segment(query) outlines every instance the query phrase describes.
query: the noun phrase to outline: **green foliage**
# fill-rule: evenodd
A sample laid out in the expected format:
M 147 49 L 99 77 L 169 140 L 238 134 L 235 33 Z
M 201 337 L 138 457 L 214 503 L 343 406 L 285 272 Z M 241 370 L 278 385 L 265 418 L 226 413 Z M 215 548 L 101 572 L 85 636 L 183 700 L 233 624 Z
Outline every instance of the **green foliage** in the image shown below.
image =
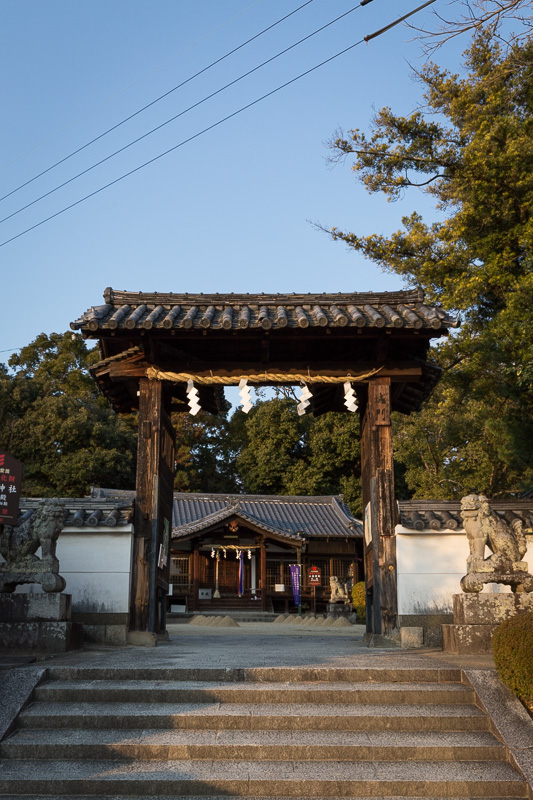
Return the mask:
M 383 192 L 391 201 L 403 195 L 409 187 L 419 187 L 434 197 L 438 208 L 451 212 L 444 220 L 428 226 L 417 213 L 403 219 L 404 229 L 391 237 L 344 234 L 334 228 L 334 235 L 381 264 L 386 269 L 405 276 L 409 282 L 423 286 L 431 300 L 442 300 L 448 308 L 463 309 L 470 319 L 484 320 L 505 305 L 508 292 L 516 290 L 518 281 L 531 270 L 533 175 L 530 167 L 533 156 L 533 130 L 531 82 L 533 67 L 533 42 L 514 49 L 503 59 L 498 46 L 485 35 L 476 38 L 466 56 L 467 73 L 462 79 L 430 63 L 423 67 L 419 77 L 425 89 L 423 97 L 428 109 L 427 119 L 419 110 L 407 118 L 395 116 L 388 107 L 377 113 L 371 138 L 354 129 L 348 139 L 338 138 L 333 146 L 338 153 L 357 153 L 354 169 L 369 192 Z
M 359 423 L 357 415 L 329 413 L 315 419 L 309 416 L 298 417 L 295 401 L 288 398 L 277 398 L 257 403 L 247 417 L 240 411 L 235 412 L 229 425 L 238 431 L 234 438 L 237 451 L 237 468 L 245 492 L 259 494 L 304 495 L 343 494 L 353 513 L 361 514 Z
M 403 218 L 403 228 L 390 236 L 347 233 L 334 228 L 331 235 L 405 279 L 408 284 L 422 286 L 429 302 L 439 302 L 453 312 L 463 312 L 460 330 L 434 349 L 434 357 L 444 370 L 440 386 L 420 413 L 395 419 L 396 457 L 402 462 L 408 493 L 418 497 L 452 498 L 477 490 L 493 496 L 518 492 L 533 485 L 533 341 L 532 333 L 533 269 L 533 42 L 529 39 L 502 52 L 487 31 L 476 38 L 466 54 L 464 74 L 455 76 L 429 62 L 419 73 L 425 109 L 403 117 L 386 108 L 377 113 L 370 136 L 356 129 L 347 136 L 339 136 L 331 146 L 338 158 L 355 155 L 354 170 L 369 192 L 380 192 L 393 201 L 415 187 L 433 196 L 440 220 L 428 225 L 417 212 Z
M 173 422 L 176 432 L 176 470 L 174 484 L 175 491 L 186 492 L 235 493 L 240 491 L 240 483 L 236 468 L 236 457 L 229 423 L 227 419 L 202 413 L 195 417 L 181 413 L 173 416 Z
M 365 622 L 366 618 L 366 597 L 365 582 L 362 581 L 355 584 L 352 589 L 352 603 L 359 622 Z
M 529 612 L 518 615 L 502 623 L 493 633 L 492 646 L 495 665 L 500 678 L 516 696 L 526 704 L 533 705 L 533 613 Z
M 84 496 L 92 485 L 105 485 L 117 488 L 134 488 L 136 451 L 135 423 L 129 418 L 120 418 L 111 411 L 103 397 L 98 394 L 87 368 L 98 359 L 98 352 L 88 350 L 80 336 L 69 333 L 42 335 L 10 359 L 11 372 L 5 369 L 0 372 L 0 398 L 2 402 L 0 438 L 0 446 L 24 463 L 23 491 L 26 496 Z
M 0 446 L 24 463 L 23 490 L 26 496 L 84 496 L 92 485 L 132 489 L 135 485 L 137 420 L 135 415 L 117 416 L 98 393 L 87 368 L 99 359 L 98 350 L 89 350 L 79 335 L 43 334 L 10 359 L 11 370 L 0 366 Z M 343 494 L 355 513 L 361 513 L 358 423 L 357 415 L 331 414 L 316 419 L 298 416 L 293 398 L 279 397 L 257 403 L 248 416 L 238 409 L 229 420 L 203 413 L 195 417 L 185 414 L 175 414 L 173 420 L 176 431 L 176 468 L 174 488 L 182 492 L 238 493 L 243 491 L 270 494 Z

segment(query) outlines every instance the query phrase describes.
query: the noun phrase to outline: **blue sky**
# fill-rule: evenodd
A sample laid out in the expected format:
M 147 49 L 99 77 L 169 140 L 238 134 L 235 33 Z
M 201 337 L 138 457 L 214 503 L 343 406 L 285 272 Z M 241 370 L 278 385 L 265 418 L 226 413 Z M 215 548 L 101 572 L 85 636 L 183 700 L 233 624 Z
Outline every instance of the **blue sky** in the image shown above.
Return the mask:
M 3 282 L 3 349 L 24 346 L 41 332 L 62 331 L 90 305 L 100 304 L 104 287 L 141 291 L 205 292 L 378 291 L 399 289 L 402 283 L 313 228 L 311 220 L 363 233 L 389 233 L 399 228 L 402 216 L 416 209 L 431 216 L 431 207 L 420 193 L 393 204 L 360 188 L 348 166 L 327 167 L 325 143 L 339 127 L 368 129 L 373 113 L 384 105 L 406 115 L 420 104 L 420 88 L 411 75 L 424 59 L 413 31 L 402 24 L 369 43 L 362 45 L 128 178 L 25 235 L 0 248 Z M 0 193 L 1 197 L 300 5 L 304 0 L 188 0 L 0 0 L 3 34 L 1 53 L 3 122 L 0 131 Z M 103 165 L 0 225 L 1 243 L 221 119 L 421 4 L 415 0 L 376 0 Z M 346 0 L 315 0 L 284 23 L 86 150 L 0 203 L 3 218 L 356 5 Z M 438 53 L 439 62 L 457 66 L 464 41 Z M 416 22 L 427 23 L 430 11 L 422 11 Z

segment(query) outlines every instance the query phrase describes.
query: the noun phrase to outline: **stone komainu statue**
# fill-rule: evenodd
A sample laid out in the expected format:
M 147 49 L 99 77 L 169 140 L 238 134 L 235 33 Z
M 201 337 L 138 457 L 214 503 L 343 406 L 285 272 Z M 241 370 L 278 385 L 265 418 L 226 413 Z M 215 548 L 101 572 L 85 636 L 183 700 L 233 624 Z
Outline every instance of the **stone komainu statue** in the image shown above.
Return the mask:
M 348 591 L 347 593 L 346 585 L 341 584 L 339 578 L 335 576 L 330 576 L 330 586 L 331 592 L 330 603 L 345 603 L 349 601 Z
M 0 553 L 6 561 L 0 565 L 0 593 L 13 592 L 19 584 L 40 583 L 45 592 L 60 592 L 67 586 L 64 578 L 59 575 L 59 562 L 55 555 L 57 539 L 63 527 L 64 515 L 64 506 L 57 499 L 47 499 L 42 501 L 32 515 L 18 526 L 0 525 Z M 36 552 L 41 547 L 42 558 L 37 557 Z
M 492 511 L 489 501 L 484 495 L 470 494 L 461 500 L 461 513 L 463 524 L 470 546 L 470 554 L 467 560 L 467 574 L 461 580 L 461 588 L 466 592 L 480 592 L 485 583 L 500 583 L 511 586 L 512 590 L 529 592 L 533 591 L 533 576 L 528 573 L 528 565 L 521 560 L 527 549 L 527 544 L 523 521 L 519 518 L 513 519 L 510 523 Z M 492 551 L 492 555 L 484 559 L 486 545 Z

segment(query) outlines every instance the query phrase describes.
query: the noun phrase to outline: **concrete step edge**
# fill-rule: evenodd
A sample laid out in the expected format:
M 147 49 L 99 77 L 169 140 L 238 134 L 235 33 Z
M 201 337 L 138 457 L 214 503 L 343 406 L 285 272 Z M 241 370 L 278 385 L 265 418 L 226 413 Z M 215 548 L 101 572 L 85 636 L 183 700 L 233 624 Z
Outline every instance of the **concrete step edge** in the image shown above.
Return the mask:
M 506 762 L 506 750 L 504 746 L 420 746 L 368 745 L 335 747 L 302 745 L 177 745 L 111 745 L 94 743 L 82 745 L 63 745 L 60 750 L 62 760 L 100 760 L 119 761 L 127 758 L 138 761 L 158 761 L 164 759 L 175 760 L 186 759 L 192 761 L 240 761 L 244 760 L 265 761 L 277 760 L 287 762 L 306 762 L 315 764 L 318 758 L 322 761 L 351 763 L 355 762 L 394 761 L 425 763 L 437 760 L 456 763 L 474 761 Z M 24 757 L 43 761 L 57 758 L 59 748 L 55 745 L 25 745 Z M 7 760 L 20 760 L 20 752 L 17 747 L 7 745 L 0 745 L 0 756 Z
M 291 667 L 217 668 L 143 667 L 84 667 L 52 666 L 48 668 L 48 680 L 96 680 L 100 679 L 115 680 L 148 680 L 217 681 L 230 683 L 237 682 L 258 682 L 301 681 L 344 682 L 363 681 L 371 683 L 378 681 L 401 682 L 419 681 L 445 683 L 461 683 L 461 669 L 447 667 L 409 668 L 382 668 L 374 664 L 370 667 L 342 668 L 317 667 L 313 668 Z
M 278 690 L 295 692 L 310 691 L 329 693 L 337 690 L 346 692 L 353 691 L 379 692 L 389 690 L 397 693 L 406 692 L 416 693 L 423 690 L 430 692 L 461 692 L 466 696 L 472 693 L 472 688 L 458 681 L 448 682 L 415 680 L 409 681 L 389 681 L 385 680 L 363 681 L 352 680 L 348 681 L 293 681 L 283 680 L 257 681 L 179 680 L 158 678 L 136 679 L 122 679 L 56 680 L 47 680 L 38 687 L 40 692 L 58 693 L 65 691 L 89 691 L 110 689 L 126 691 L 130 689 L 151 691 L 156 690 L 200 690 L 206 692 L 220 690 L 229 693 L 239 694 L 244 691 L 260 691 L 264 693 L 274 693 Z
M 35 689 L 34 696 L 36 701 L 51 701 L 59 703 L 72 702 L 149 702 L 153 703 L 184 702 L 192 703 L 233 702 L 260 704 L 288 703 L 293 704 L 356 704 L 375 705 L 377 700 L 379 704 L 410 705 L 430 704 L 437 706 L 444 705 L 474 703 L 475 697 L 473 690 L 429 690 L 425 689 L 396 691 L 388 689 L 357 689 L 343 690 L 333 689 L 329 691 L 310 689 L 278 689 L 265 691 L 260 689 L 242 689 L 239 693 L 221 688 L 211 689 L 151 689 L 119 688 L 65 689 L 54 692 L 45 687 Z
M 507 798 L 527 798 L 527 787 L 512 780 L 486 780 L 468 781 L 426 780 L 422 779 L 414 781 L 398 779 L 359 779 L 351 781 L 315 781 L 287 780 L 275 778 L 258 781 L 238 781 L 231 779 L 208 780 L 182 779 L 170 780 L 148 776 L 127 780 L 112 778 L 100 779 L 92 786 L 88 786 L 86 781 L 74 778 L 69 780 L 59 779 L 48 783 L 51 796 L 57 793 L 64 799 L 69 793 L 89 792 L 94 796 L 101 796 L 102 791 L 111 792 L 118 796 L 137 793 L 137 797 L 160 797 L 163 792 L 174 791 L 173 797 L 189 796 L 194 793 L 201 793 L 205 797 L 217 793 L 260 796 L 275 793 L 288 797 L 342 796 L 354 798 L 369 794 L 375 798 L 399 795 L 403 798 L 428 795 L 442 794 L 449 798 L 462 796 L 473 797 L 501 795 Z M 13 782 L 0 781 L 0 791 L 4 795 L 15 793 L 34 796 L 38 792 L 42 792 L 43 780 L 37 779 Z
M 65 794 L 59 795 L 54 794 L 48 795 L 32 795 L 32 800 L 93 800 L 97 797 L 101 800 L 139 800 L 139 795 L 94 795 Z M 209 800 L 287 800 L 287 796 L 271 795 L 267 796 L 231 795 L 223 795 L 209 795 Z M 476 795 L 476 800 L 509 800 L 509 795 L 503 796 L 484 795 L 480 796 Z M 28 794 L 11 794 L 2 796 L 2 800 L 28 800 Z M 417 800 L 449 800 L 449 797 L 428 795 L 417 795 Z M 382 794 L 378 796 L 357 795 L 358 800 L 381 800 Z M 176 794 L 172 795 L 158 795 L 157 800 L 176 800 Z M 205 800 L 206 795 L 187 795 L 187 800 Z M 387 795 L 387 800 L 406 800 L 405 795 Z M 336 795 L 330 795 L 327 800 L 347 800 L 346 796 Z M 460 796 L 454 796 L 454 800 L 471 800 L 472 796 L 468 797 L 464 794 Z M 324 796 L 314 796 L 313 800 L 326 800 Z

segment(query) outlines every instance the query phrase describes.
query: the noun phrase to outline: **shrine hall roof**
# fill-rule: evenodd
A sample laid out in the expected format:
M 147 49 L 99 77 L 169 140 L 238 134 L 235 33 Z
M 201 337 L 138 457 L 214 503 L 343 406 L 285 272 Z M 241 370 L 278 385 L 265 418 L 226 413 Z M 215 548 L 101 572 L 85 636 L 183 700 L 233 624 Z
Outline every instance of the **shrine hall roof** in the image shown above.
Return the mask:
M 162 333 L 172 330 L 194 331 L 251 329 L 266 330 L 321 328 L 340 328 L 407 329 L 445 332 L 448 328 L 457 326 L 459 322 L 440 307 L 425 304 L 422 290 L 377 293 L 299 294 L 198 294 L 150 293 L 119 291 L 109 288 L 104 291 L 104 304 L 91 307 L 71 324 L 71 328 L 90 336 L 98 332 L 155 330 Z
M 320 496 L 316 497 L 195 493 L 174 493 L 172 528 L 173 539 L 189 535 L 236 514 L 267 531 L 296 539 L 319 537 L 345 538 L 362 537 L 362 523 L 355 519 L 341 496 Z M 96 488 L 91 491 L 92 498 L 104 498 L 124 501 L 134 499 L 134 492 Z
M 198 530 L 226 517 L 236 514 L 267 530 L 289 536 L 291 538 L 328 537 L 360 537 L 362 533 L 362 525 L 351 514 L 341 496 L 309 497 L 249 495 L 233 495 L 174 493 L 173 536 L 188 535 L 194 530 Z
M 399 502 L 400 525 L 407 530 L 422 532 L 426 531 L 463 532 L 463 522 L 460 514 L 461 508 L 461 501 L 445 500 L 411 500 Z M 513 519 L 521 518 L 525 525 L 527 534 L 533 534 L 533 498 L 527 499 L 490 500 L 491 509 L 504 519 L 512 523 Z

